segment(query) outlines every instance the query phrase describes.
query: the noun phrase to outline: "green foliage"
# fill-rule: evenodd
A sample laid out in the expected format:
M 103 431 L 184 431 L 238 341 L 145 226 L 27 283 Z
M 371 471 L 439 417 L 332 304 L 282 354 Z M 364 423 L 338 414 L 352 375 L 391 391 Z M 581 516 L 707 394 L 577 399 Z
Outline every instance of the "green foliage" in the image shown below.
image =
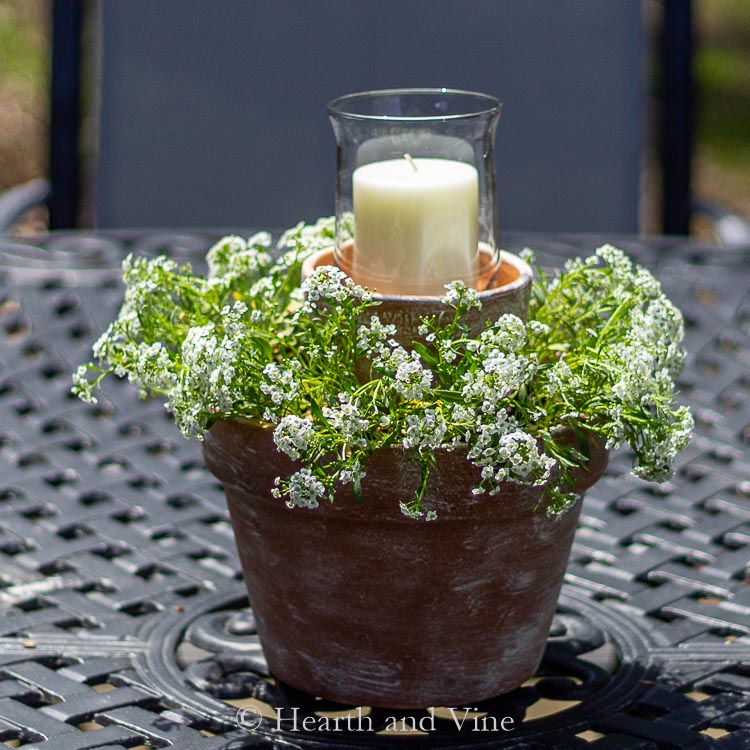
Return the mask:
M 162 394 L 184 434 L 199 437 L 214 421 L 241 418 L 273 425 L 276 447 L 301 465 L 290 477 L 278 477 L 274 493 L 294 506 L 316 507 L 323 498 L 333 499 L 337 485 L 349 485 L 359 500 L 368 457 L 373 451 L 397 447 L 421 464 L 421 481 L 400 509 L 411 517 L 434 518 L 421 507 L 439 451 L 462 451 L 481 476 L 473 493 L 495 495 L 507 482 L 547 486 L 548 510 L 559 513 L 571 504 L 575 471 L 587 462 L 587 433 L 600 434 L 611 448 L 628 443 L 635 455 L 635 472 L 646 479 L 667 479 L 674 456 L 688 441 L 693 423 L 688 408 L 676 406 L 674 380 L 684 363 L 682 318 L 650 273 L 636 266 L 618 249 L 604 245 L 590 259 L 570 261 L 556 277 L 538 276 L 527 322 L 505 314 L 473 337 L 463 321 L 468 310 L 481 306 L 478 294 L 459 281 L 446 285 L 443 314 L 423 319 L 418 338 L 408 350 L 395 341 L 396 328 L 377 317 L 377 298 L 334 267 L 321 267 L 300 284 L 301 263 L 313 252 L 333 243 L 333 219 L 322 219 L 315 226 L 298 225 L 281 239 L 287 252 L 273 262 L 266 232 L 248 239 L 225 237 L 209 251 L 206 278 L 167 259 L 128 258 L 124 264 L 125 300 L 117 318 L 93 347 L 98 364 L 80 366 L 73 388 L 82 399 L 94 400 L 94 387 L 110 373 L 127 377 L 146 394 Z

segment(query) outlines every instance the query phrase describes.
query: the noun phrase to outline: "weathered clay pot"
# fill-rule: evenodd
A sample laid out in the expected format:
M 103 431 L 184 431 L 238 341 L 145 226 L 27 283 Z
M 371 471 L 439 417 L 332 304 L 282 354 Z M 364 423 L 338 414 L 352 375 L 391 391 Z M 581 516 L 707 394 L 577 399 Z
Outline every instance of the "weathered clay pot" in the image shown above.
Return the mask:
M 462 319 L 474 337 L 484 329 L 486 321 L 493 321 L 505 313 L 512 313 L 523 319 L 527 317 L 533 271 L 528 264 L 518 256 L 504 251 L 499 251 L 500 265 L 493 264 L 484 252 L 480 252 L 479 281 L 479 298 L 482 304 L 481 309 L 473 309 L 467 312 Z M 376 313 L 384 324 L 396 324 L 397 332 L 395 337 L 401 345 L 410 348 L 411 342 L 420 338 L 418 331 L 423 317 L 449 312 L 439 296 L 399 295 L 382 295 L 375 293 L 375 299 L 379 305 L 367 311 L 364 317 L 368 320 L 371 313 Z M 305 279 L 318 267 L 336 264 L 333 247 L 318 252 L 309 257 L 302 268 L 302 275 Z M 342 257 L 345 261 L 352 248 L 347 244 L 342 250 Z M 344 261 L 341 269 L 348 272 L 348 265 Z
M 498 496 L 472 495 L 469 489 L 479 483 L 478 471 L 458 452 L 439 451 L 425 506 L 438 512 L 438 519 L 430 522 L 409 520 L 399 512 L 399 500 L 408 501 L 419 483 L 419 467 L 398 447 L 374 453 L 367 464 L 361 505 L 344 486 L 339 489 L 335 502 L 316 509 L 291 509 L 270 494 L 275 477 L 290 474 L 296 466 L 274 447 L 271 430 L 241 420 L 214 424 L 202 445 L 207 466 L 224 484 L 245 579 L 269 667 L 275 677 L 303 691 L 349 704 L 407 708 L 439 705 L 462 706 L 512 690 L 533 675 L 541 658 L 556 605 L 581 504 L 556 519 L 548 516 L 542 506 L 542 489 L 508 484 Z M 600 442 L 591 440 L 591 462 L 578 487 L 581 492 L 597 480 L 606 466 L 607 454 Z

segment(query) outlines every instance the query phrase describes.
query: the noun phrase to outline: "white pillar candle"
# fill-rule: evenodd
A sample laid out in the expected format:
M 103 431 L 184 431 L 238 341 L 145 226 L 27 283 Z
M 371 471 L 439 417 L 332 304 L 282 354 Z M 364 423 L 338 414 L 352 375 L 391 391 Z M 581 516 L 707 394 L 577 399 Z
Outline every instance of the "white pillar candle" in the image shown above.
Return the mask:
M 352 275 L 357 282 L 384 294 L 444 295 L 446 283 L 460 278 L 471 286 L 476 284 L 478 243 L 478 172 L 472 164 L 446 159 L 407 157 L 365 164 L 353 171 L 353 205 L 355 229 L 355 246 L 352 262 Z

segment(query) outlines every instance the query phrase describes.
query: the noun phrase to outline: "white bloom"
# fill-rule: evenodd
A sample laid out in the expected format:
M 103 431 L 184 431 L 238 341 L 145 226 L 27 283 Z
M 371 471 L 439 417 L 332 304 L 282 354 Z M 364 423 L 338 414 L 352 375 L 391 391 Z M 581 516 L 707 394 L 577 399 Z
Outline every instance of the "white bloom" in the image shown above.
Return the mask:
M 202 326 L 194 326 L 189 329 L 180 347 L 181 363 L 181 377 L 177 378 L 173 368 L 166 363 L 167 351 L 153 346 L 144 352 L 144 360 L 129 372 L 129 377 L 138 376 L 158 377 L 161 366 L 165 375 L 171 375 L 174 380 L 168 393 L 168 407 L 174 414 L 179 427 L 187 436 L 196 436 L 203 428 L 206 414 L 228 413 L 240 396 L 241 383 L 236 382 L 236 366 L 240 343 L 224 335 L 217 336 L 215 324 L 209 323 Z M 153 357 L 153 365 L 149 359 Z
M 171 285 L 169 279 L 179 272 L 178 264 L 165 256 L 161 256 L 151 259 L 129 255 L 123 260 L 122 267 L 123 280 L 126 286 L 124 297 L 125 305 L 132 309 L 140 309 L 141 305 L 149 303 L 151 295 L 163 295 L 165 289 Z
M 449 306 L 456 308 L 460 306 L 466 310 L 473 308 L 481 309 L 482 305 L 478 295 L 477 290 L 469 287 L 462 281 L 458 280 L 448 283 L 444 287 L 447 291 L 443 299 L 443 303 Z
M 237 236 L 228 236 L 221 239 L 207 252 L 208 272 L 209 281 L 215 279 L 228 283 L 242 277 L 256 278 L 271 265 L 272 259 L 268 251 L 272 241 L 271 236 L 267 231 L 256 234 L 247 241 Z
M 443 439 L 447 431 L 447 425 L 443 416 L 434 410 L 429 408 L 418 414 L 411 414 L 407 416 L 407 429 L 401 445 L 406 449 L 416 448 L 421 451 L 438 449 L 442 444 Z
M 340 406 L 331 408 L 323 407 L 323 414 L 332 429 L 339 433 L 343 442 L 353 447 L 367 447 L 367 434 L 369 427 L 369 421 L 363 417 L 357 403 L 351 401 L 349 395 L 345 393 L 338 394 Z
M 605 244 L 595 251 L 596 256 L 603 260 L 607 265 L 611 267 L 616 279 L 622 279 L 630 274 L 632 270 L 632 262 L 628 256 L 621 250 L 610 244 Z
M 248 310 L 248 307 L 245 301 L 236 301 L 231 305 L 226 305 L 222 308 L 221 313 L 222 321 L 226 335 L 235 338 L 241 336 L 246 331 L 246 325 L 242 319 Z
M 317 306 L 318 302 L 333 304 L 349 301 L 357 303 L 366 303 L 372 301 L 373 294 L 357 284 L 336 266 L 322 266 L 317 268 L 302 284 L 301 288 L 305 299 L 302 310 L 308 313 L 312 312 Z
M 263 371 L 264 380 L 260 385 L 260 390 L 269 397 L 276 406 L 295 400 L 299 392 L 299 385 L 296 374 L 301 368 L 300 362 L 292 359 L 287 367 L 274 363 L 267 364 Z
M 450 340 L 444 340 L 439 342 L 439 349 L 440 355 L 443 361 L 450 364 L 456 361 L 458 354 L 454 346 L 454 342 Z
M 536 335 L 544 335 L 548 333 L 550 329 L 548 325 L 536 320 L 531 320 L 526 323 L 526 328 Z
M 288 507 L 296 507 L 317 508 L 319 505 L 319 501 L 325 494 L 325 487 L 321 481 L 314 476 L 308 467 L 304 467 L 287 478 L 287 483 Z M 278 489 L 274 491 L 275 496 L 280 496 L 281 492 Z M 278 477 L 275 481 L 277 485 L 281 483 Z
M 480 343 L 480 352 L 484 353 L 496 347 L 508 352 L 517 352 L 526 342 L 525 324 L 518 316 L 511 314 L 502 314 L 492 326 L 481 333 L 479 337 Z
M 548 382 L 547 388 L 550 396 L 559 396 L 564 400 L 569 400 L 584 390 L 584 384 L 582 378 L 577 374 L 573 374 L 565 358 L 563 357 L 550 367 L 543 372 Z
M 370 319 L 370 324 L 359 326 L 357 333 L 357 348 L 367 354 L 374 354 L 383 352 L 387 341 L 396 335 L 397 330 L 395 325 L 391 324 L 383 324 L 378 315 L 372 315 Z
M 496 411 L 499 402 L 516 392 L 533 377 L 536 371 L 536 364 L 526 357 L 502 352 L 496 349 L 487 349 L 486 358 L 480 361 L 480 369 L 469 371 L 462 375 L 463 384 L 461 394 L 466 401 L 473 404 L 480 404 L 481 411 L 491 413 Z
M 633 283 L 640 292 L 647 298 L 655 298 L 661 296 L 662 292 L 660 282 L 647 270 L 637 265 L 636 271 L 633 277 Z
M 339 480 L 343 485 L 352 484 L 358 485 L 364 477 L 365 473 L 359 461 L 360 460 L 355 460 L 346 468 L 341 471 L 339 476 Z
M 638 452 L 638 461 L 632 472 L 637 476 L 652 481 L 665 481 L 672 476 L 672 464 L 676 455 L 686 447 L 691 439 L 694 426 L 694 421 L 690 410 L 684 406 L 676 409 L 672 422 L 659 424 L 658 435 L 651 430 L 644 430 L 642 436 L 643 443 Z
M 319 218 L 314 225 L 309 225 L 304 222 L 300 222 L 294 227 L 286 231 L 279 240 L 278 244 L 280 248 L 295 246 L 304 251 L 306 255 L 333 246 L 336 230 L 335 216 Z M 341 217 L 339 230 L 340 238 L 344 240 L 351 238 L 351 226 L 353 217 L 345 215 Z
M 491 467 L 493 486 L 489 494 L 495 494 L 500 491 L 500 484 L 508 481 L 534 485 L 544 484 L 548 480 L 555 465 L 555 460 L 541 452 L 534 437 L 521 430 L 514 431 L 492 436 L 492 441 L 486 441 L 481 451 L 476 450 L 478 446 L 473 446 L 467 455 L 474 464 L 481 467 Z M 483 484 L 491 472 L 483 472 Z
M 397 345 L 390 350 L 381 349 L 373 362 L 374 367 L 383 371 L 384 376 L 392 378 L 391 386 L 393 390 L 407 400 L 420 400 L 431 385 L 434 377 L 432 371 L 422 365 L 419 355 L 414 351 L 408 352 L 402 347 Z
M 433 376 L 431 371 L 423 367 L 416 352 L 412 352 L 410 359 L 400 362 L 396 371 L 394 387 L 405 399 L 417 400 L 423 397 L 425 389 L 429 388 L 432 382 Z
M 277 448 L 295 461 L 307 450 L 314 431 L 311 422 L 295 415 L 284 416 L 274 430 L 273 437 Z
M 97 399 L 93 393 L 93 384 L 88 378 L 88 373 L 89 369 L 87 365 L 79 365 L 73 376 L 73 384 L 71 391 L 79 397 L 84 402 L 92 404 L 97 404 Z

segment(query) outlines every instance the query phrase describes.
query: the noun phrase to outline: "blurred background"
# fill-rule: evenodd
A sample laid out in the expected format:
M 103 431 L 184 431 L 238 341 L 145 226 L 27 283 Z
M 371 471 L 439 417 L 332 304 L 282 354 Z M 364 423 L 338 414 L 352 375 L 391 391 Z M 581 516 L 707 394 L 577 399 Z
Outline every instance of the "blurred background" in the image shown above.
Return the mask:
M 694 100 L 692 190 L 703 199 L 750 218 L 750 0 L 700 0 L 693 4 L 694 52 L 693 64 Z M 49 174 L 52 0 L 0 0 L 0 191 Z M 96 221 L 95 203 L 97 194 L 96 164 L 99 95 L 97 83 L 102 8 L 98 2 L 84 3 L 82 77 L 79 158 L 81 169 L 81 194 L 75 222 L 80 226 L 93 226 Z M 659 170 L 654 158 L 658 140 L 653 113 L 647 113 L 645 125 L 646 137 L 641 179 L 643 188 L 638 221 L 641 233 L 656 234 L 664 228 L 660 218 Z M 15 233 L 28 234 L 47 230 L 50 216 L 45 207 L 36 207 L 14 226 Z M 643 0 L 643 26 L 656 24 L 662 4 L 661 0 Z M 650 93 L 659 87 L 659 72 L 656 64 L 644 64 L 645 90 Z M 689 224 L 690 234 L 709 239 L 713 228 L 704 218 L 694 217 Z M 645 35 L 652 49 L 657 42 L 658 32 Z M 645 49 L 652 62 L 658 53 Z

